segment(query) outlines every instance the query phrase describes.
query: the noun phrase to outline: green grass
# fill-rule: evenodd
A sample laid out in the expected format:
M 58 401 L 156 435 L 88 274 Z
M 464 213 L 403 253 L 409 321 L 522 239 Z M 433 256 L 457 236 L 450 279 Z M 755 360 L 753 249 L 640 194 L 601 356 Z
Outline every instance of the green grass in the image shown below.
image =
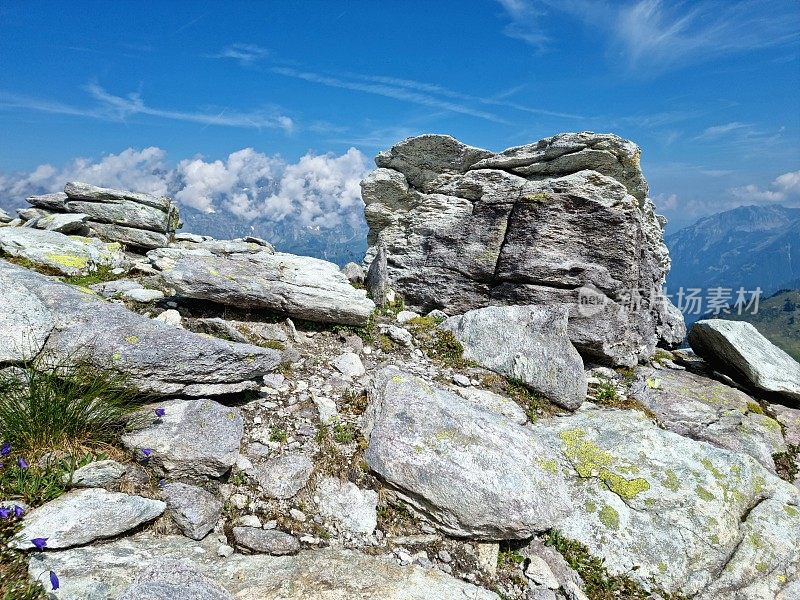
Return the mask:
M 5 519 L 0 519 L 0 600 L 43 600 L 47 597 L 41 584 L 31 581 L 28 576 L 28 560 L 25 553 L 11 547 L 12 541 L 21 530 L 22 522 L 19 518 L 12 516 Z
M 129 424 L 132 414 L 138 406 L 136 401 L 138 393 L 129 383 L 128 377 L 118 372 L 97 369 L 83 359 L 53 362 L 45 358 L 38 358 L 23 366 L 17 374 L 8 370 L 0 374 L 0 429 L 3 433 L 3 441 L 11 444 L 15 451 L 29 453 L 32 457 L 52 450 L 65 451 L 73 454 L 114 445 Z
M 270 433 L 270 441 L 284 443 L 288 440 L 288 434 L 286 430 L 276 426 L 271 428 Z
M 347 444 L 353 441 L 356 436 L 356 430 L 353 424 L 340 422 L 334 425 L 332 433 L 334 441 L 341 444 Z
M 63 281 L 70 284 L 82 287 L 87 287 L 94 284 L 102 283 L 116 280 L 122 276 L 112 273 L 112 267 L 104 264 L 98 266 L 95 270 L 86 275 L 69 276 L 63 277 Z

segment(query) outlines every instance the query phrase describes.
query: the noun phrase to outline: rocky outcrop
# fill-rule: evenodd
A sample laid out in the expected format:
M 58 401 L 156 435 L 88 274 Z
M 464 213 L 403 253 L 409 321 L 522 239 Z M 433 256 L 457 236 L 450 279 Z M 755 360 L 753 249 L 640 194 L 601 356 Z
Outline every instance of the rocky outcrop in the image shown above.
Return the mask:
M 272 310 L 307 320 L 358 325 L 366 324 L 375 306 L 364 291 L 354 288 L 336 265 L 319 259 L 274 252 L 271 248 L 248 242 L 243 247 L 221 248 L 211 247 L 205 242 L 196 245 L 195 249 L 175 248 L 154 250 L 147 255 L 159 272 L 164 285 L 175 290 L 178 295 L 243 308 Z
M 19 362 L 43 353 L 53 360 L 64 361 L 81 357 L 102 368 L 112 368 L 127 374 L 131 384 L 147 394 L 158 397 L 173 396 L 201 397 L 226 394 L 260 388 L 255 380 L 280 364 L 280 354 L 275 350 L 204 337 L 131 312 L 121 305 L 107 302 L 87 290 L 68 285 L 0 260 L 0 289 L 4 290 L 3 302 L 0 306 L 0 323 L 8 323 L 9 329 L 0 329 L 0 341 L 4 342 L 0 354 L 6 362 Z
M 438 571 L 412 566 L 398 566 L 395 562 L 348 550 L 325 549 L 301 552 L 294 556 L 275 557 L 267 555 L 235 555 L 220 560 L 212 550 L 180 536 L 160 537 L 145 533 L 99 546 L 77 548 L 57 553 L 43 553 L 34 555 L 30 562 L 29 571 L 32 577 L 46 581 L 50 570 L 59 573 L 62 583 L 58 598 L 62 600 L 105 600 L 119 596 L 141 572 L 151 567 L 156 569 L 166 561 L 181 560 L 214 581 L 239 600 L 307 600 L 311 598 L 406 600 L 498 600 L 498 595 Z
M 181 483 L 170 483 L 162 486 L 161 493 L 162 499 L 166 502 L 169 513 L 172 519 L 186 536 L 192 539 L 199 540 L 206 536 L 214 527 L 219 519 L 223 508 L 222 502 L 209 492 L 201 488 Z
M 41 268 L 67 276 L 86 275 L 102 267 L 110 269 L 124 267 L 127 261 L 118 243 L 107 243 L 97 239 L 75 236 L 70 236 L 54 231 L 25 228 L 5 227 L 0 230 L 0 254 L 28 261 Z
M 677 344 L 685 335 L 682 316 L 660 292 L 670 263 L 663 241 L 662 221 L 655 215 L 639 165 L 639 148 L 611 134 L 562 134 L 497 154 L 464 145 L 449 136 L 425 135 L 403 141 L 376 158 L 378 168 L 361 183 L 369 231 L 368 262 L 382 244 L 387 249 L 389 285 L 402 294 L 407 304 L 421 310 L 441 309 L 451 315 L 492 304 L 564 304 L 570 308 L 570 339 L 583 354 L 612 364 L 631 365 L 652 355 L 657 344 Z
M 559 405 L 571 410 L 578 408 L 586 397 L 587 385 L 582 358 L 569 340 L 567 333 L 567 307 L 521 306 L 493 306 L 467 312 L 463 315 L 449 318 L 439 327 L 452 331 L 464 348 L 464 358 L 474 361 L 484 367 L 522 382 L 531 389 Z
M 761 393 L 776 394 L 788 402 L 800 405 L 800 364 L 782 350 L 770 342 L 751 324 L 746 322 L 712 319 L 699 321 L 693 325 L 689 333 L 688 340 L 693 350 L 715 368 L 728 375 L 736 381 Z
M 68 182 L 63 193 L 27 197 L 28 203 L 37 208 L 39 212 L 31 214 L 25 226 L 46 229 L 62 230 L 66 227 L 87 234 L 93 233 L 103 239 L 121 243 L 136 249 L 149 249 L 167 246 L 174 238 L 175 231 L 180 225 L 178 208 L 169 198 L 140 193 L 102 188 L 79 182 Z
M 370 392 L 366 431 L 370 441 L 364 457 L 370 468 L 415 508 L 429 517 L 439 529 L 451 535 L 489 539 L 520 539 L 550 528 L 573 509 L 551 450 L 540 443 L 529 428 L 517 425 L 500 415 L 482 410 L 454 393 L 390 367 L 378 372 Z

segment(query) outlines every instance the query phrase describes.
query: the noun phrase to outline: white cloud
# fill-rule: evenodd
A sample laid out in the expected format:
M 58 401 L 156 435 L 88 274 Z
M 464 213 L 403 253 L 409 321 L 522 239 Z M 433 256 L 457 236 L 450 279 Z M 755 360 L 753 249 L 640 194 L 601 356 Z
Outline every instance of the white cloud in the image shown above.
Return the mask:
M 251 44 L 236 43 L 225 48 L 217 54 L 208 56 L 211 58 L 216 58 L 231 59 L 239 61 L 242 65 L 249 65 L 265 58 L 270 54 L 269 50 L 259 46 Z
M 182 160 L 174 167 L 167 166 L 166 154 L 162 149 L 151 147 L 140 150 L 130 149 L 95 160 L 79 158 L 58 169 L 46 163 L 27 173 L 0 174 L 0 204 L 11 207 L 24 205 L 24 197 L 34 194 L 60 191 L 68 180 L 77 180 L 100 186 L 173 196 L 178 203 L 206 212 L 227 211 L 246 219 L 264 218 L 270 221 L 295 219 L 302 225 L 323 228 L 335 227 L 343 222 L 354 223 L 361 218 L 363 206 L 360 196 L 359 182 L 371 168 L 365 155 L 353 147 L 340 156 L 307 154 L 294 163 L 288 163 L 276 155 L 266 155 L 248 147 L 233 153 L 223 160 L 208 161 L 201 157 Z
M 748 129 L 753 127 L 749 124 L 738 122 L 731 122 L 729 123 L 708 127 L 698 136 L 694 139 L 714 139 L 730 133 L 744 129 Z
M 737 199 L 748 202 L 781 203 L 792 206 L 796 205 L 800 205 L 800 170 L 792 172 L 788 172 L 777 177 L 771 184 L 769 189 L 763 189 L 753 184 L 735 188 L 730 191 Z

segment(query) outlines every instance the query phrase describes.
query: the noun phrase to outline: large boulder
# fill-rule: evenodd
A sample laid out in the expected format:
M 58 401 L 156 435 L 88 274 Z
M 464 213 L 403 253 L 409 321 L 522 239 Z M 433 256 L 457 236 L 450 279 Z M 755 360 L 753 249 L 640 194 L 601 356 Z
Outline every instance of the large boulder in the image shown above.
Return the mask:
M 718 381 L 686 371 L 644 368 L 637 372 L 637 378 L 632 386 L 631 395 L 654 413 L 662 426 L 683 436 L 708 442 L 717 446 L 750 455 L 771 472 L 775 472 L 773 454 L 785 452 L 787 448 L 779 422 L 765 414 L 759 404 L 752 398 L 743 392 Z
M 212 400 L 202 399 L 198 400 L 180 400 L 165 403 L 159 406 L 164 409 L 164 415 L 148 426 L 124 435 L 121 442 L 132 451 L 150 450 L 149 463 L 164 475 L 174 479 L 202 480 L 206 478 L 218 478 L 228 472 L 238 457 L 243 430 L 243 420 L 238 408 L 224 406 Z
M 306 320 L 365 326 L 374 308 L 374 303 L 366 297 L 365 291 L 354 288 L 335 264 L 314 258 L 274 252 L 271 248 L 251 243 L 243 248 L 233 247 L 230 251 L 218 250 L 199 243 L 197 249 L 171 248 L 151 251 L 148 256 L 159 272 L 164 285 L 175 290 L 178 295 L 244 308 L 273 310 Z
M 484 367 L 522 382 L 528 387 L 559 405 L 571 410 L 578 408 L 586 398 L 587 386 L 583 361 L 569 339 L 567 332 L 567 321 L 568 309 L 562 306 L 551 307 L 539 306 L 493 306 L 471 311 L 448 319 L 439 326 L 452 332 L 464 348 L 464 358 L 472 360 Z
M 588 403 L 573 415 L 542 420 L 531 427 L 536 439 L 560 453 L 556 470 L 566 478 L 572 499 L 578 508 L 553 526 L 565 536 L 587 545 L 591 553 L 602 558 L 607 569 L 614 574 L 628 574 L 643 585 L 702 599 L 771 600 L 786 583 L 800 576 L 800 491 L 773 475 L 749 456 L 690 439 L 662 429 L 639 412 L 592 408 Z
M 363 600 L 367 599 L 398 600 L 498 600 L 497 595 L 434 569 L 399 565 L 392 559 L 376 557 L 350 550 L 326 549 L 305 551 L 293 556 L 246 555 L 236 554 L 221 560 L 210 543 L 196 542 L 180 536 L 155 536 L 149 532 L 101 545 L 88 546 L 55 553 L 35 553 L 29 561 L 29 574 L 45 583 L 51 570 L 59 575 L 62 587 L 52 594 L 60 600 L 106 600 L 119 597 L 133 581 L 154 580 L 153 571 L 163 565 L 169 573 L 173 560 L 183 560 L 187 568 L 201 573 L 239 600 Z M 185 583 L 194 587 L 181 590 L 175 585 L 175 599 L 223 600 L 224 594 L 199 596 L 201 579 L 189 584 L 188 578 Z M 176 579 L 168 573 L 165 580 L 172 583 Z M 140 598 L 134 594 L 124 598 Z M 196 595 L 187 595 L 190 588 Z M 155 595 L 154 600 L 166 597 Z
M 30 540 L 45 537 L 48 549 L 58 549 L 81 545 L 100 539 L 113 537 L 154 519 L 163 513 L 166 507 L 165 503 L 157 500 L 108 491 L 100 488 L 92 488 L 71 492 L 51 501 L 25 515 L 17 547 L 28 549 L 34 547 Z
M 110 368 L 126 373 L 132 385 L 151 396 L 160 397 L 172 396 L 205 397 L 259 389 L 258 379 L 280 364 L 280 353 L 274 350 L 201 336 L 137 314 L 118 304 L 107 302 L 86 289 L 68 285 L 0 260 L 0 289 L 11 290 L 0 307 L 0 323 L 9 323 L 18 333 L 0 334 L 0 338 L 19 344 L 19 348 L 5 347 L 0 353 L 6 362 L 19 362 L 44 352 L 51 359 L 62 362 L 78 358 L 86 359 L 99 367 Z
M 56 231 L 19 227 L 5 227 L 0 230 L 0 254 L 28 261 L 39 267 L 67 276 L 86 275 L 100 267 L 115 268 L 124 266 L 126 261 L 120 245 L 116 243 L 106 243 L 98 239 L 66 235 Z
M 788 402 L 800 404 L 800 364 L 785 352 L 773 344 L 759 332 L 752 324 L 741 321 L 732 321 L 720 319 L 700 320 L 692 326 L 687 339 L 693 350 L 715 368 L 728 375 L 736 381 L 759 392 L 778 395 Z
M 486 411 L 456 394 L 389 366 L 378 372 L 370 390 L 365 429 L 369 440 L 365 459 L 371 470 L 376 473 L 403 498 L 432 521 L 442 531 L 455 536 L 491 539 L 522 539 L 548 529 L 572 511 L 573 507 L 551 449 L 542 444 L 528 427 L 518 425 L 498 413 Z
M 670 345 L 680 342 L 686 333 L 681 313 L 660 293 L 670 262 L 663 240 L 662 220 L 655 214 L 639 164 L 639 148 L 611 134 L 563 134 L 496 155 L 441 135 L 426 135 L 408 139 L 376 157 L 378 168 L 361 183 L 369 228 L 367 262 L 371 261 L 381 244 L 386 247 L 389 285 L 403 295 L 407 305 L 423 311 L 440 309 L 451 315 L 490 305 L 515 304 L 570 305 L 569 336 L 581 352 L 606 363 L 630 366 L 652 354 L 658 343 Z

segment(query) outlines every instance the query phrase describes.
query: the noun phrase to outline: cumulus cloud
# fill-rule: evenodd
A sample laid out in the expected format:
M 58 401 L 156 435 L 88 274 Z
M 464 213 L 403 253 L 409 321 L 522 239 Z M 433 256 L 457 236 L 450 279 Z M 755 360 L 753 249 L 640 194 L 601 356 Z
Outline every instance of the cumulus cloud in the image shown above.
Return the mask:
M 336 227 L 344 222 L 352 224 L 359 219 L 363 205 L 360 196 L 359 182 L 370 169 L 367 159 L 359 150 L 352 148 L 342 155 L 308 153 L 294 163 L 288 163 L 278 155 L 268 155 L 247 147 L 231 154 L 226 159 L 209 161 L 200 156 L 179 161 L 174 167 L 168 164 L 165 151 L 155 146 L 140 150 L 130 149 L 97 160 L 78 158 L 61 167 L 44 164 L 29 172 L 0 174 L 0 205 L 11 207 L 23 205 L 24 198 L 28 195 L 60 191 L 68 180 L 77 180 L 101 186 L 172 196 L 178 203 L 205 212 L 227 211 L 248 220 L 260 218 L 275 222 L 292 218 L 305 226 L 325 229 Z
M 756 185 L 752 184 L 731 189 L 731 192 L 737 199 L 749 202 L 782 203 L 789 205 L 796 205 L 800 204 L 800 170 L 796 171 L 788 172 L 777 177 L 770 185 L 768 189 L 763 189 Z

